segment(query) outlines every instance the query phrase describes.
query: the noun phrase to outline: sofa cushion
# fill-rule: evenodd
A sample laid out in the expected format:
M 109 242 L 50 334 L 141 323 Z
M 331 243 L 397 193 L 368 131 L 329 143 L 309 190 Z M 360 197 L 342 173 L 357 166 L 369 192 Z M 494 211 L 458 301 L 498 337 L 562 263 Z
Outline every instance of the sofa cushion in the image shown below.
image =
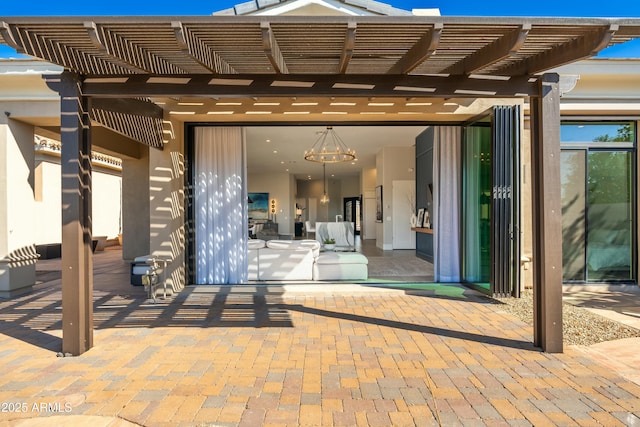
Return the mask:
M 359 253 L 346 253 L 324 252 L 316 259 L 316 264 L 368 264 L 368 259 L 363 255 Z
M 249 239 L 248 242 L 248 249 L 260 249 L 265 247 L 266 243 L 264 240 L 260 239 Z
M 299 248 L 292 248 L 282 249 L 270 248 L 260 249 L 258 252 L 258 280 L 312 280 L 314 259 L 312 249 Z
M 320 247 L 321 247 L 320 243 L 315 240 L 270 240 L 266 242 L 266 248 L 277 249 L 295 250 L 302 249 L 307 249 L 313 251 L 313 256 L 316 257 L 319 255 Z

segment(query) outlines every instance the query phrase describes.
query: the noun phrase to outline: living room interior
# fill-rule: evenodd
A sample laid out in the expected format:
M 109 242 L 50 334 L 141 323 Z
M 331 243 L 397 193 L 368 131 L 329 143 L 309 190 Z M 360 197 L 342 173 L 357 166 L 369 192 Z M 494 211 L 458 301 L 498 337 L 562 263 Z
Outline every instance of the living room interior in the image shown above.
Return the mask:
M 356 228 L 362 240 L 375 240 L 382 249 L 394 249 L 388 245 L 384 247 L 382 223 L 376 223 L 375 208 L 371 201 L 375 196 L 375 188 L 386 180 L 413 180 L 415 176 L 415 138 L 426 127 L 413 125 L 404 126 L 336 125 L 332 129 L 345 144 L 356 152 L 356 160 L 326 164 L 326 182 L 323 173 L 323 164 L 316 162 L 305 161 L 304 154 L 325 131 L 328 125 L 306 125 L 302 126 L 246 126 L 248 193 L 268 194 L 268 214 L 260 218 L 277 223 L 278 236 L 295 238 L 306 236 L 308 230 L 296 228 L 296 223 L 331 222 L 345 220 L 343 200 L 362 197 L 362 223 Z M 388 222 L 397 220 L 392 215 L 392 198 L 387 196 Z M 395 171 L 383 162 L 389 157 L 397 167 Z M 324 192 L 330 197 L 328 203 L 320 203 Z M 409 226 L 409 218 L 397 218 Z M 385 194 L 390 196 L 392 188 L 384 188 Z
M 353 224 L 353 240 L 348 236 L 340 250 L 354 250 L 377 260 L 375 267 L 369 263 L 372 276 L 420 276 L 424 280 L 430 280 L 432 267 L 415 256 L 415 238 L 411 229 L 410 217 L 415 211 L 415 186 L 396 189 L 400 194 L 393 195 L 394 185 L 383 185 L 392 181 L 415 182 L 415 139 L 426 126 L 406 125 L 320 125 L 250 126 L 245 128 L 247 160 L 247 182 L 249 202 L 250 235 L 260 240 L 287 240 L 318 239 L 322 246 L 325 225 L 336 227 L 336 223 Z M 329 132 L 356 153 L 356 159 L 342 162 L 314 162 L 305 160 L 304 155 L 318 140 L 326 137 Z M 383 208 L 384 216 L 382 220 L 376 218 L 376 189 L 379 185 L 384 191 Z M 406 229 L 397 235 L 392 234 L 396 229 Z M 329 199 L 326 203 L 321 203 L 324 195 Z

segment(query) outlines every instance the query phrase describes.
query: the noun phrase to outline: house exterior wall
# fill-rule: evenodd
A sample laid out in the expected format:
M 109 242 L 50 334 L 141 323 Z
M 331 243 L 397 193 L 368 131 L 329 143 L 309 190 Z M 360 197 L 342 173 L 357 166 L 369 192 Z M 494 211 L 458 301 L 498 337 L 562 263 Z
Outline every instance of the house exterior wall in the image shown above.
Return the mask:
M 45 244 L 61 244 L 61 200 L 60 196 L 61 176 L 59 151 L 47 150 L 37 150 L 35 161 L 35 178 L 34 191 L 36 195 L 35 204 L 35 241 L 36 245 Z M 120 232 L 121 186 L 121 167 L 115 166 L 108 168 L 94 161 L 92 172 L 92 236 L 105 236 L 109 239 L 115 239 Z
M 0 206 L 5 206 L 0 211 L 0 297 L 8 297 L 29 290 L 35 282 L 35 264 L 36 258 L 34 242 L 34 230 L 33 225 L 35 220 L 34 197 L 34 163 L 33 126 L 13 120 L 3 113 L 0 117 Z
M 166 282 L 168 293 L 177 292 L 184 288 L 186 281 L 186 231 L 185 226 L 184 193 L 184 129 L 181 123 L 173 122 L 174 137 L 166 143 L 163 150 L 149 149 L 149 204 L 150 226 L 149 245 L 151 254 L 160 259 L 167 260 Z M 165 121 L 171 121 L 170 117 L 166 117 Z

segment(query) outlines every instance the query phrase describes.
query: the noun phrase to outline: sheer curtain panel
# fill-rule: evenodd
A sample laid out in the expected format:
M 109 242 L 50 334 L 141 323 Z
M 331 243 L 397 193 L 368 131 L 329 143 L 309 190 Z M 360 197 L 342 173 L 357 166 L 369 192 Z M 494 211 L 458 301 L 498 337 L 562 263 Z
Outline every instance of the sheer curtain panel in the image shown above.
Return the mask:
M 460 260 L 461 256 L 460 241 L 460 209 L 461 187 L 461 128 L 456 126 L 435 126 L 434 131 L 434 154 L 433 169 L 434 191 L 434 270 L 435 280 L 439 282 L 460 282 Z
M 195 226 L 196 284 L 234 284 L 246 282 L 248 277 L 247 252 L 248 228 L 245 146 L 243 129 L 238 127 L 196 127 L 195 132 L 195 177 L 194 182 Z

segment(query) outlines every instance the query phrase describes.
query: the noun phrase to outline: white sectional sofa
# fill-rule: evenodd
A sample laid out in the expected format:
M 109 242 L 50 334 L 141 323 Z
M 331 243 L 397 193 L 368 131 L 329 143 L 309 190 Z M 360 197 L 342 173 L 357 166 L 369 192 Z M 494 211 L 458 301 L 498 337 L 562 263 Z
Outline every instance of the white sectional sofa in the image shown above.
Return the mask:
M 314 240 L 300 240 L 296 241 L 251 239 L 249 243 L 249 280 L 267 281 L 272 280 L 298 280 L 309 281 L 313 279 L 313 265 L 320 252 L 320 244 Z
M 322 244 L 327 238 L 331 238 L 335 240 L 335 251 L 355 251 L 355 232 L 354 223 L 350 222 L 316 222 L 316 230 L 315 234 L 316 240 Z
M 250 239 L 248 245 L 249 281 L 300 281 L 323 280 L 365 280 L 368 276 L 367 259 L 363 254 L 349 253 L 321 252 L 321 244 L 315 240 L 272 240 Z

